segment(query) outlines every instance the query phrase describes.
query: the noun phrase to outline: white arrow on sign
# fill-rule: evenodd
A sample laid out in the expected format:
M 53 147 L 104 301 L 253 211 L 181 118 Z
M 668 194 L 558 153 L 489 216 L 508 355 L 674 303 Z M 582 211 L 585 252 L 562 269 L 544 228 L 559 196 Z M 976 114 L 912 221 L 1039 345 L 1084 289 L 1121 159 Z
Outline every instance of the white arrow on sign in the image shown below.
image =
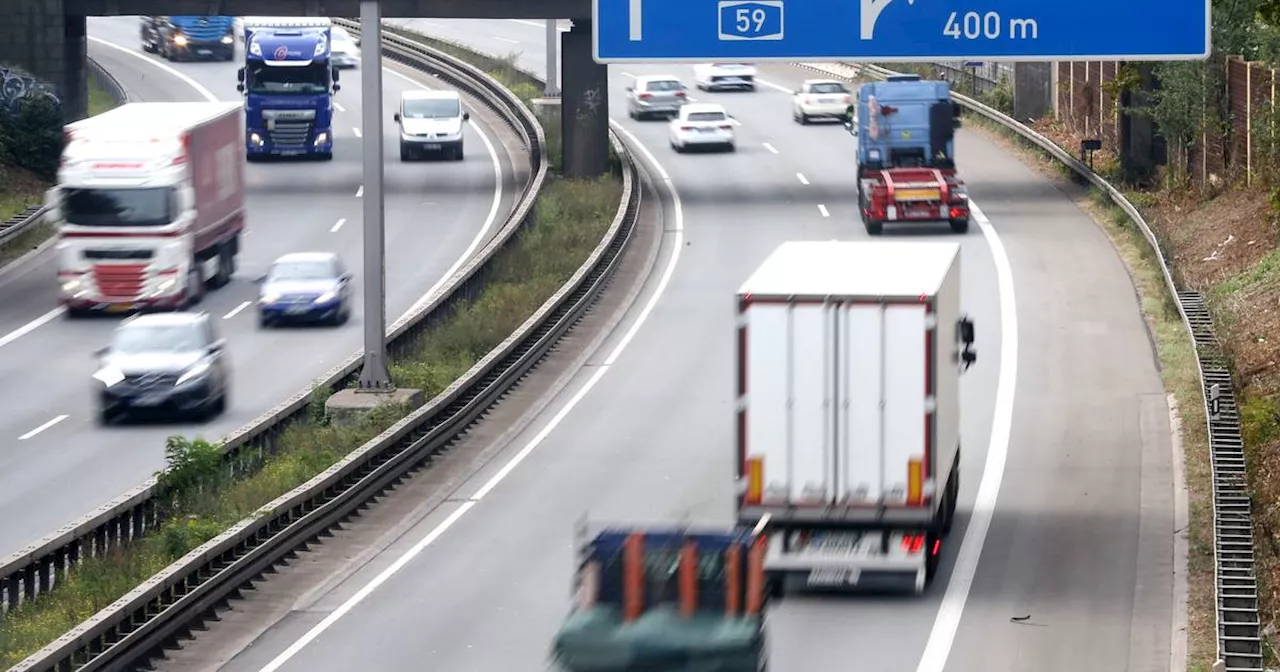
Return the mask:
M 630 41 L 642 41 L 642 0 L 629 0 L 629 37 Z

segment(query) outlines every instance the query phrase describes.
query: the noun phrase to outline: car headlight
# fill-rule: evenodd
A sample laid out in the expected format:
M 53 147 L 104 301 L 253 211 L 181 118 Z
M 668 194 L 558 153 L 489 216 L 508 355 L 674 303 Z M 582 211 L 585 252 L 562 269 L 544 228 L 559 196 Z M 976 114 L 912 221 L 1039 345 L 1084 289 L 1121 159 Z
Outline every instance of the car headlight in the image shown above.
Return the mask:
M 193 366 L 181 375 L 177 380 L 175 385 L 181 385 L 187 382 L 200 377 L 208 373 L 210 369 L 210 363 L 207 361 L 202 361 Z
M 104 367 L 93 375 L 93 378 L 102 382 L 106 387 L 110 387 L 122 382 L 125 378 L 124 374 L 116 367 Z
M 259 300 L 259 304 L 270 304 L 274 303 L 280 299 L 280 295 L 275 292 L 269 292 L 260 296 Z
M 188 43 L 188 39 L 183 35 L 176 35 L 174 38 L 174 43 L 178 46 L 186 46 Z
M 228 45 L 234 43 L 234 39 L 231 35 L 227 35 L 222 37 L 221 42 Z
M 336 298 L 337 294 L 336 290 L 329 290 L 314 300 L 317 304 L 330 302 Z

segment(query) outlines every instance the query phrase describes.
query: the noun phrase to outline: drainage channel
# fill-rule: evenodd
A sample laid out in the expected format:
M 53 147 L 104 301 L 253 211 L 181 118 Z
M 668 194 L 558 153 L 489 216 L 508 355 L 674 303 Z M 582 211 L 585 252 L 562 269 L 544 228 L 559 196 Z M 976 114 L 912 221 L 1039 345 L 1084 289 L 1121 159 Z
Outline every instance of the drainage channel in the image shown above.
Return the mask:
M 1180 291 L 1178 299 L 1195 341 L 1206 403 L 1213 484 L 1214 526 L 1218 655 L 1227 672 L 1260 672 L 1264 671 L 1252 532 L 1251 502 L 1249 497 L 1241 422 L 1230 372 L 1213 330 L 1210 314 L 1201 294 L 1191 291 Z

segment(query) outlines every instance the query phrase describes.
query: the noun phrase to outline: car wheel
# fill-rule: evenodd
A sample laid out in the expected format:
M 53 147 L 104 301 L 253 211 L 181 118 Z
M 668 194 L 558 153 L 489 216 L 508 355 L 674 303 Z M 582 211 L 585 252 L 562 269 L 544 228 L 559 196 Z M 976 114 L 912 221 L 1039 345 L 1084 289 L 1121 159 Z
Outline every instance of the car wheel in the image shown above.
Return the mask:
M 453 158 L 455 161 L 459 161 L 463 160 L 464 156 L 464 152 L 463 145 L 459 144 L 453 151 Z
M 333 157 L 333 152 L 323 152 L 316 155 L 316 156 L 319 161 L 331 161 Z
M 628 115 L 631 119 L 635 120 L 637 119 L 637 115 L 636 110 L 632 108 L 629 105 L 628 110 Z
M 731 142 L 726 144 L 726 151 L 732 153 L 736 151 L 736 143 Z
M 960 220 L 950 220 L 950 228 L 953 233 L 960 234 L 967 233 L 969 228 L 969 219 L 964 219 Z
M 218 264 L 218 272 L 211 280 L 211 287 L 218 288 L 225 286 L 231 282 L 234 271 L 234 258 L 231 252 L 230 244 L 225 243 L 220 246 L 217 254 Z
M 881 235 L 883 230 L 883 222 L 875 221 L 865 221 L 864 224 L 866 230 L 869 235 L 876 236 Z
M 400 160 L 403 162 L 408 161 L 412 158 L 409 150 L 405 145 L 401 144 L 400 147 Z
M 799 119 L 801 125 L 807 125 L 810 121 L 809 116 L 802 112 L 801 111 Z
M 273 325 L 273 321 L 264 314 L 259 314 L 258 322 L 259 328 L 264 329 L 270 329 Z
M 95 415 L 95 424 L 101 427 L 107 427 L 112 425 L 115 418 L 112 416 L 106 408 L 100 408 Z

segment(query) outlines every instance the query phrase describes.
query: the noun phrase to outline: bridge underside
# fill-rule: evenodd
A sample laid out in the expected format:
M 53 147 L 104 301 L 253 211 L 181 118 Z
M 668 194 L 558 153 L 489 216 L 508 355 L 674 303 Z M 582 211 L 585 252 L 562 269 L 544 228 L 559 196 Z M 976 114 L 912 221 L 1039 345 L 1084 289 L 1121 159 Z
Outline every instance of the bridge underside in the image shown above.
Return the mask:
M 146 15 L 306 16 L 359 17 L 359 0 L 62 0 L 67 14 L 94 16 Z M 381 14 L 388 18 L 544 19 L 588 18 L 592 15 L 591 0 L 381 0 Z

